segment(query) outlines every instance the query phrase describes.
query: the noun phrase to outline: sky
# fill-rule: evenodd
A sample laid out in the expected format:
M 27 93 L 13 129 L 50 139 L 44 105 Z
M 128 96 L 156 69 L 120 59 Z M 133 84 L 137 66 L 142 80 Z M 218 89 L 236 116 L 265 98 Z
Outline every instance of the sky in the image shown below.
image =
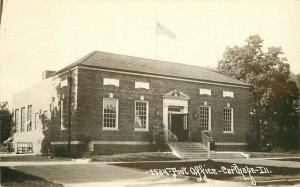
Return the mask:
M 15 93 L 31 86 L 41 81 L 42 71 L 47 70 L 58 70 L 71 63 L 77 59 L 95 50 L 169 61 L 215 68 L 227 46 L 243 45 L 248 36 L 258 34 L 264 39 L 264 47 L 281 46 L 293 73 L 300 73 L 300 0 L 226 0 L 222 1 L 170 0 L 159 1 L 141 0 L 32 0 L 4 0 L 4 7 L 0 32 L 0 101 L 6 100 L 11 102 L 11 96 Z M 156 35 L 156 20 L 175 34 L 176 39 L 171 39 L 162 35 Z

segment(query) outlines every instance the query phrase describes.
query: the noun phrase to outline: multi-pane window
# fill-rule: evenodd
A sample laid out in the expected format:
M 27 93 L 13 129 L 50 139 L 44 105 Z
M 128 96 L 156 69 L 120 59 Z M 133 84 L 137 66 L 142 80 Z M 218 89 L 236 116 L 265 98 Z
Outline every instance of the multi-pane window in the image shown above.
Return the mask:
M 118 127 L 118 101 L 117 99 L 105 98 L 103 100 L 103 129 L 117 129 Z
M 187 121 L 187 115 L 184 115 L 183 118 L 183 124 L 184 130 L 187 130 L 188 127 L 187 124 L 188 119 Z
M 184 108 L 185 107 L 179 106 L 169 106 L 168 108 L 168 112 L 182 112 Z
M 27 131 L 31 131 L 32 129 L 32 105 L 29 105 L 27 108 Z
M 233 108 L 224 108 L 224 132 L 233 132 Z
M 20 132 L 20 127 L 19 124 L 20 126 L 19 119 L 19 109 L 16 109 L 15 112 L 15 124 L 16 132 Z
M 39 113 L 35 113 L 35 131 L 40 124 L 40 114 Z
M 49 111 L 45 110 L 42 115 L 42 120 L 41 120 L 43 128 L 43 130 L 46 130 L 47 129 L 47 125 L 46 124 L 49 117 L 48 116 L 48 112 Z
M 148 102 L 146 101 L 135 101 L 135 129 L 142 129 L 147 130 L 148 128 Z
M 61 111 L 60 109 L 61 115 L 61 130 L 65 130 L 66 129 L 67 119 L 67 108 L 66 104 L 68 104 L 63 100 L 61 100 L 60 105 Z
M 25 130 L 25 122 L 26 124 L 25 116 L 26 118 L 25 113 L 25 107 L 22 107 L 21 110 L 21 129 L 20 127 L 21 132 L 24 132 Z
M 200 112 L 199 116 L 200 120 L 200 125 L 201 129 L 206 131 L 210 130 L 210 107 L 208 106 L 200 106 Z

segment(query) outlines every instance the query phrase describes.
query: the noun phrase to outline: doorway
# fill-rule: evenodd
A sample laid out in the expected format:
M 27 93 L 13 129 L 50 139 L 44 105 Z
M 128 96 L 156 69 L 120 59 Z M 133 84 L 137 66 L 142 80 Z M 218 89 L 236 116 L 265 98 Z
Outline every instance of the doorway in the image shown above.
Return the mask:
M 179 142 L 180 141 L 188 141 L 188 136 L 187 119 L 187 115 L 185 114 L 178 114 L 170 113 L 170 128 L 172 133 L 177 136 Z
M 169 92 L 162 96 L 163 98 L 163 125 L 164 123 L 167 134 L 166 132 L 166 138 L 169 138 L 169 132 L 171 133 L 175 132 L 175 135 L 179 137 L 179 141 L 184 141 L 188 140 L 188 127 L 187 122 L 188 106 L 188 102 L 190 98 L 188 95 L 179 90 L 176 90 L 176 89 Z M 172 127 L 171 122 L 172 120 L 175 124 L 173 126 L 173 130 Z M 182 133 L 182 130 L 179 129 L 184 129 Z

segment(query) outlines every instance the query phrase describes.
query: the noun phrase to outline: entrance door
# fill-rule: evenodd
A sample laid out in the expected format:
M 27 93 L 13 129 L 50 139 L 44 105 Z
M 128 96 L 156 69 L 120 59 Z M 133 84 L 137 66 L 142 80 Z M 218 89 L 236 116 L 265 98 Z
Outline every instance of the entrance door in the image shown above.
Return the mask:
M 185 114 L 171 114 L 171 132 L 177 136 L 179 142 L 180 141 L 186 141 L 188 140 L 188 136 L 187 125 L 185 119 L 186 121 L 187 115 Z

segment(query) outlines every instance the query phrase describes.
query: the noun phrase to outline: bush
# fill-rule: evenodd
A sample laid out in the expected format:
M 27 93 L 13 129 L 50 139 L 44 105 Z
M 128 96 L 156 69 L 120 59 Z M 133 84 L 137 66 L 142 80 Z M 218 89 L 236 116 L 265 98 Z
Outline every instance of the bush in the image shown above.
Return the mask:
M 167 150 L 168 147 L 167 142 L 166 135 L 165 131 L 164 126 L 162 123 L 158 122 L 154 122 L 153 124 L 152 139 L 155 145 L 157 150 L 159 151 L 163 151 Z
M 13 120 L 12 122 L 13 117 L 11 113 L 9 112 L 8 107 L 8 103 L 4 101 L 5 102 L 0 102 L 0 143 L 1 143 L 6 140 L 11 136 L 12 136 L 12 130 L 11 132 L 13 125 Z

